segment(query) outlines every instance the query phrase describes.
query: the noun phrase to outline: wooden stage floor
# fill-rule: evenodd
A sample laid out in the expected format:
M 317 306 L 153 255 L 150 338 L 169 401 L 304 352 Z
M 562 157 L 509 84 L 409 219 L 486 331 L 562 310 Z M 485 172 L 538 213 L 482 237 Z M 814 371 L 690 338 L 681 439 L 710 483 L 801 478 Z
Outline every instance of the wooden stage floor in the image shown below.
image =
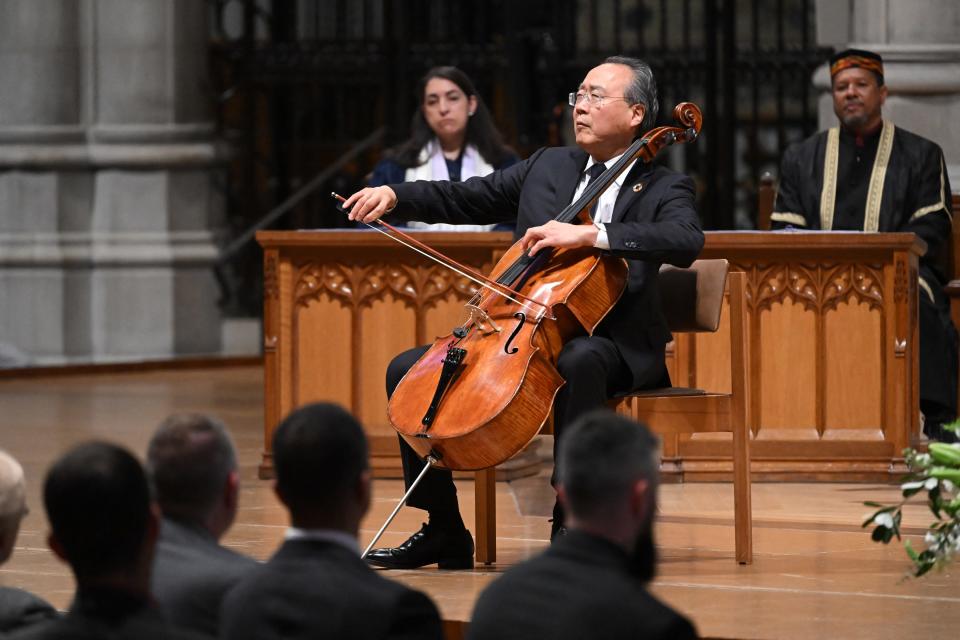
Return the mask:
M 897 487 L 879 485 L 755 483 L 753 492 L 755 563 L 739 567 L 733 560 L 732 487 L 726 484 L 665 485 L 661 488 L 659 521 L 656 531 L 661 561 L 653 589 L 658 596 L 693 619 L 702 635 L 717 638 L 864 638 L 951 637 L 960 623 L 960 567 L 919 580 L 901 580 L 909 566 L 901 547 L 875 545 L 859 524 L 867 511 L 863 500 L 895 501 Z M 225 539 L 227 545 L 260 559 L 268 558 L 282 537 L 287 520 L 268 483 L 255 478 L 262 444 L 261 371 L 259 367 L 226 368 L 17 378 L 0 378 L 0 446 L 18 458 L 26 469 L 31 512 L 23 526 L 12 560 L 0 568 L 0 584 L 30 589 L 62 608 L 68 606 L 74 588 L 69 572 L 45 547 L 46 521 L 39 495 L 43 477 L 51 461 L 69 446 L 88 438 L 105 438 L 122 443 L 141 455 L 154 426 L 173 410 L 217 413 L 232 429 L 239 449 L 244 484 L 238 521 Z M 522 491 L 498 482 L 498 564 L 464 572 L 442 572 L 432 568 L 383 574 L 430 593 L 438 605 L 453 637 L 464 627 L 478 593 L 508 567 L 547 546 L 548 524 L 543 515 L 530 515 L 530 480 Z M 375 503 L 362 528 L 362 544 L 371 538 L 403 491 L 399 480 L 376 481 Z M 420 511 L 405 509 L 382 540 L 386 544 L 397 544 L 421 525 Z M 918 539 L 930 517 L 917 506 L 905 513 L 906 530 Z M 472 481 L 458 482 L 464 517 L 473 525 Z

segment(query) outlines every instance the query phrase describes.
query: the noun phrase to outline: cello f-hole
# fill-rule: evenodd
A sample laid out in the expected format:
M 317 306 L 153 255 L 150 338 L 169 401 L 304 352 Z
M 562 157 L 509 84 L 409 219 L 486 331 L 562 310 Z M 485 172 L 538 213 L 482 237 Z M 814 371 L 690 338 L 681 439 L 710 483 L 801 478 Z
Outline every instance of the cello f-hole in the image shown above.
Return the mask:
M 522 312 L 517 312 L 513 315 L 519 322 L 504 346 L 505 353 L 512 355 L 518 352 L 520 348 L 516 347 L 510 348 L 512 342 L 523 326 L 527 316 Z

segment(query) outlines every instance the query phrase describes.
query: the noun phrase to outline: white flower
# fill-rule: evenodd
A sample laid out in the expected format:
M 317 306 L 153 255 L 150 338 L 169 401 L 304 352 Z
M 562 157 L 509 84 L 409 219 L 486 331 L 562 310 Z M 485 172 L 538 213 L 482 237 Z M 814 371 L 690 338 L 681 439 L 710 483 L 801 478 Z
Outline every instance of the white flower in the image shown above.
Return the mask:
M 931 547 L 937 544 L 939 538 L 933 533 L 929 531 L 925 533 L 924 541 L 927 547 Z
M 935 489 L 940 481 L 936 478 L 932 477 L 927 479 L 924 483 L 924 488 L 929 491 Z
M 928 465 L 933 461 L 929 453 L 923 453 L 917 455 L 915 459 L 919 465 Z
M 925 484 L 923 480 L 918 481 L 913 481 L 904 483 L 900 486 L 902 491 L 910 490 L 922 488 Z
M 889 528 L 893 528 L 894 524 L 892 515 L 888 512 L 884 512 L 876 515 L 873 521 L 875 525 Z

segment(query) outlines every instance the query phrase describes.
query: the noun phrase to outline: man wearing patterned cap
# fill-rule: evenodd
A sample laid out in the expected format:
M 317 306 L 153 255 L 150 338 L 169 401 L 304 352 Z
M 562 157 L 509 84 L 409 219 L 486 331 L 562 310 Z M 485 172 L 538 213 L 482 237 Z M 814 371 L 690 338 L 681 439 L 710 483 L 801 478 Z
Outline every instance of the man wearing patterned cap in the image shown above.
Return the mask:
M 926 242 L 929 249 L 920 262 L 920 405 L 925 417 L 925 430 L 931 438 L 941 438 L 940 424 L 952 420 L 957 414 L 957 333 L 950 319 L 948 302 L 943 292 L 944 279 L 942 267 L 951 234 L 951 194 L 942 151 L 937 144 L 907 131 L 882 118 L 881 109 L 887 96 L 881 56 L 868 51 L 849 49 L 833 56 L 830 69 L 834 109 L 841 125 L 819 133 L 789 148 L 782 159 L 780 184 L 771 219 L 773 229 L 792 227 L 810 230 L 832 230 L 878 232 L 914 232 Z

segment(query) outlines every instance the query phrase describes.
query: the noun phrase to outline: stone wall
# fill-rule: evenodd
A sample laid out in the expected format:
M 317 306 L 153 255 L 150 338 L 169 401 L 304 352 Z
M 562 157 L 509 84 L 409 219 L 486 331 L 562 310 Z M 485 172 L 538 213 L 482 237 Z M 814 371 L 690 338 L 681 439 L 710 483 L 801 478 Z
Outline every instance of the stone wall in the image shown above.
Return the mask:
M 211 179 L 224 154 L 215 142 L 208 107 L 205 3 L 189 0 L 3 0 L 0 18 L 0 365 L 155 358 L 220 352 L 220 318 L 211 266 L 217 255 L 212 230 L 222 227 L 222 206 Z

